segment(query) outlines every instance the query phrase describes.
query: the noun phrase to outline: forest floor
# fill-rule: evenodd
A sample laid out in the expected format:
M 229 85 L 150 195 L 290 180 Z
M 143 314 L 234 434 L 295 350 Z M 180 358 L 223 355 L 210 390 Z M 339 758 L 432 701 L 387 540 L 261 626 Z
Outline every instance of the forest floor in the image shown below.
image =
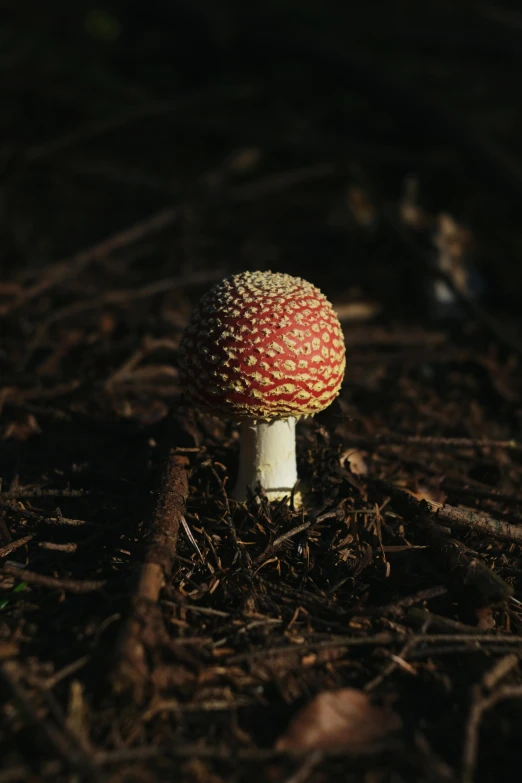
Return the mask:
M 522 763 L 522 371 L 520 223 L 522 124 L 514 69 L 522 62 L 522 32 L 492 4 L 419 4 L 391 2 L 376 22 L 372 8 L 339 14 L 337 40 L 345 22 L 366 55 L 331 44 L 336 25 L 329 19 L 318 43 L 313 4 L 305 3 L 298 32 L 283 14 L 273 39 L 268 11 L 259 27 L 227 14 L 196 22 L 203 59 L 193 73 L 193 54 L 182 47 L 185 28 L 161 17 L 141 20 L 73 11 L 66 44 L 53 27 L 14 18 L 3 34 L 5 121 L 2 129 L 1 246 L 0 597 L 1 783 L 20 781 L 140 781 L 317 783 L 324 781 L 485 783 L 518 780 Z M 237 469 L 238 427 L 194 410 L 179 386 L 176 348 L 197 298 L 225 275 L 247 269 L 271 269 L 301 276 L 319 286 L 335 305 L 346 335 L 347 371 L 340 398 L 329 410 L 298 425 L 298 470 L 312 490 L 304 509 L 262 501 L 239 505 L 227 495 Z M 436 285 L 454 290 L 448 307 L 435 304 Z

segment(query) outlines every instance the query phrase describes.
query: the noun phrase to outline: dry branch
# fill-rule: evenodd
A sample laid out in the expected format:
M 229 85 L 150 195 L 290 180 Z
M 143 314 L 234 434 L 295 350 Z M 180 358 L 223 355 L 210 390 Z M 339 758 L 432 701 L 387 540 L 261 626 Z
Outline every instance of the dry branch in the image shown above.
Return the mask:
M 120 289 L 112 290 L 94 298 L 73 302 L 51 311 L 50 315 L 39 324 L 32 339 L 28 345 L 23 360 L 19 365 L 20 370 L 26 366 L 34 352 L 43 341 L 50 327 L 62 320 L 94 310 L 101 310 L 107 306 L 128 304 L 132 302 L 165 293 L 175 288 L 190 285 L 198 285 L 212 282 L 221 279 L 224 275 L 224 269 L 217 269 L 205 272 L 197 272 L 190 274 L 158 279 L 146 285 L 128 289 Z M 37 391 L 38 397 L 43 396 L 41 391 Z M 16 394 L 20 397 L 20 391 L 16 389 Z
M 470 509 L 453 507 L 448 505 L 441 505 L 434 502 L 430 501 L 428 505 L 439 521 L 445 525 L 460 525 L 473 528 L 493 537 L 517 543 L 522 545 L 522 527 L 507 523 L 486 515 L 477 513 Z
M 429 553 L 434 563 L 440 571 L 446 585 L 458 600 L 475 605 L 482 605 L 506 600 L 513 592 L 512 587 L 476 557 L 470 557 L 462 544 L 447 535 L 443 527 L 439 524 L 441 520 L 426 501 L 419 501 L 404 490 L 384 481 L 373 479 L 366 479 L 367 483 L 390 497 L 390 504 L 404 519 L 417 525 L 429 545 Z
M 473 450 L 482 449 L 503 449 L 516 452 L 522 452 L 522 444 L 514 440 L 502 440 L 476 439 L 456 437 L 414 436 L 390 433 L 376 436 L 366 436 L 350 435 L 350 445 L 367 445 L 377 448 L 381 446 L 408 445 L 429 449 L 440 448 Z
M 25 288 L 15 300 L 4 309 L 3 315 L 8 315 L 66 280 L 74 278 L 92 263 L 101 259 L 114 252 L 142 239 L 146 236 L 170 225 L 178 217 L 178 209 L 171 207 L 160 211 L 151 217 L 135 224 L 109 237 L 88 249 L 81 251 L 73 256 L 48 267 L 43 278 L 31 286 Z
M 404 621 L 407 625 L 436 633 L 447 633 L 451 632 L 461 634 L 476 634 L 477 627 L 470 625 L 415 607 L 408 610 L 405 616 Z
M 12 504 L 0 499 L 0 508 L 19 517 L 33 521 L 38 523 L 61 526 L 72 526 L 74 527 L 83 526 L 103 528 L 104 525 L 79 519 L 74 519 L 65 517 L 58 515 L 55 517 L 45 517 L 41 515 L 24 508 L 19 505 Z
M 35 573 L 29 570 L 19 568 L 15 565 L 7 562 L 0 571 L 0 574 L 12 577 L 19 581 L 40 586 L 79 594 L 92 592 L 101 589 L 106 582 L 98 580 L 84 580 L 62 579 Z
M 511 653 L 499 661 L 485 674 L 481 682 L 473 688 L 473 694 L 472 703 L 467 723 L 462 763 L 462 775 L 461 780 L 465 783 L 473 783 L 477 766 L 479 751 L 479 736 L 481 724 L 485 713 L 492 709 L 501 702 L 510 699 L 522 699 L 522 685 L 507 685 L 497 687 L 499 682 L 509 674 L 518 664 L 518 654 Z
M 27 535 L 17 540 L 12 541 L 6 545 L 0 548 L 0 558 L 6 557 L 12 552 L 21 547 L 25 545 L 33 539 L 33 535 Z
M 185 510 L 185 505 L 188 494 L 188 459 L 170 450 L 157 495 L 157 500 L 148 535 L 148 545 L 127 621 L 120 638 L 112 687 L 118 692 L 131 688 L 139 699 L 148 675 L 147 650 L 157 645 L 164 633 L 163 623 L 158 601 L 162 589 L 171 577 L 174 565 L 179 525 Z
M 43 715 L 34 703 L 30 695 L 21 684 L 22 669 L 18 663 L 13 661 L 4 663 L 0 668 L 0 678 L 16 710 L 26 725 L 32 729 L 36 747 L 51 749 L 64 764 L 81 779 L 95 783 L 101 783 L 102 777 L 98 770 L 97 765 L 82 746 L 75 735 L 64 727 L 60 727 Z M 30 775 L 28 770 L 28 777 L 23 779 L 29 779 Z

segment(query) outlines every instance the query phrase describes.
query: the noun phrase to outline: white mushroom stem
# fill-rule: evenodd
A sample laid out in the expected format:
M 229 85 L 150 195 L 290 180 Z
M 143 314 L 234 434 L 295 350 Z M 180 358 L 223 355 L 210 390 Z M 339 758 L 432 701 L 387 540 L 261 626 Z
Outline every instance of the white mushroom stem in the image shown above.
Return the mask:
M 245 501 L 248 496 L 248 488 L 255 492 L 257 485 L 261 486 L 270 500 L 276 500 L 290 495 L 297 481 L 296 450 L 295 435 L 296 419 L 291 417 L 286 419 L 275 419 L 269 422 L 256 422 L 252 420 L 246 420 L 242 423 L 240 449 L 240 457 L 238 479 L 233 495 L 236 500 Z

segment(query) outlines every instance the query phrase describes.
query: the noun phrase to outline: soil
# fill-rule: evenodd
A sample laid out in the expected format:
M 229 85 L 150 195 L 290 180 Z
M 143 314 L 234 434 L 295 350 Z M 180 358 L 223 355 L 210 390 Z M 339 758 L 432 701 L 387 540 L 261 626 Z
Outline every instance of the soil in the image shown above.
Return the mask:
M 12 781 L 140 781 L 316 783 L 341 780 L 368 783 L 517 781 L 522 767 L 522 434 L 520 221 L 522 125 L 518 75 L 522 59 L 522 18 L 515 3 L 402 2 L 351 4 L 154 2 L 137 11 L 119 3 L 54 5 L 9 2 L 0 28 L 3 99 L 1 200 L 0 599 L 1 783 Z M 197 298 L 223 276 L 247 269 L 269 269 L 302 276 L 320 287 L 337 308 L 345 334 L 348 367 L 340 397 L 328 410 L 298 425 L 299 473 L 311 491 L 303 508 L 259 498 L 240 505 L 227 495 L 237 473 L 238 427 L 196 411 L 179 386 L 176 348 Z M 357 694 L 359 732 L 348 709 L 335 740 L 315 696 Z M 288 728 L 293 717 L 321 725 L 321 738 L 306 748 Z

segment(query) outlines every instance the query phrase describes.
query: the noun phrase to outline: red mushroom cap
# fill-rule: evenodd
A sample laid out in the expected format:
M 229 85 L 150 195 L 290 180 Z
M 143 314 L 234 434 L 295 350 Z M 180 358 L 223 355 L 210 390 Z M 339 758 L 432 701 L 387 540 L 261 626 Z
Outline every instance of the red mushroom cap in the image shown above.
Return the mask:
M 246 272 L 225 279 L 210 290 L 200 301 L 182 338 L 179 351 L 180 378 L 187 393 L 202 408 L 231 417 L 267 420 L 274 418 L 315 414 L 330 405 L 339 392 L 345 370 L 345 346 L 340 324 L 328 300 L 315 286 L 301 279 L 284 274 L 267 272 Z

